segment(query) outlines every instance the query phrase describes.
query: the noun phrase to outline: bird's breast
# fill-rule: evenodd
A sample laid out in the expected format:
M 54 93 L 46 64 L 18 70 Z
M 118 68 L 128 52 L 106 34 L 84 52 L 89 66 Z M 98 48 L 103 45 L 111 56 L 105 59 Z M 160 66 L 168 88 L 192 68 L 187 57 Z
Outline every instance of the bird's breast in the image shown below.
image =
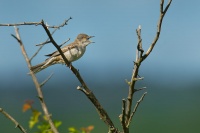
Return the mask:
M 73 62 L 73 61 L 77 60 L 82 57 L 85 52 L 86 48 L 87 47 L 75 47 L 65 52 L 64 54 L 69 62 Z

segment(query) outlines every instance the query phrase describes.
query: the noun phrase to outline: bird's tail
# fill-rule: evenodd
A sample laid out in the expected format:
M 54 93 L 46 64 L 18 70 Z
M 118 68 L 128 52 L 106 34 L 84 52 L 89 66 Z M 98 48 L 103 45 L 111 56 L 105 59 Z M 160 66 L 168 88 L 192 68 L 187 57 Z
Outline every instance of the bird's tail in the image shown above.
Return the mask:
M 39 64 L 31 67 L 31 71 L 32 69 L 33 73 L 37 73 L 46 68 L 47 67 L 49 66 L 44 66 L 46 62 L 47 61 L 44 62 Z
M 47 59 L 44 61 L 44 62 L 37 65 L 31 67 L 30 69 L 35 73 L 37 73 L 46 68 L 57 63 L 63 63 L 58 61 L 57 62 L 56 58 L 52 57 Z

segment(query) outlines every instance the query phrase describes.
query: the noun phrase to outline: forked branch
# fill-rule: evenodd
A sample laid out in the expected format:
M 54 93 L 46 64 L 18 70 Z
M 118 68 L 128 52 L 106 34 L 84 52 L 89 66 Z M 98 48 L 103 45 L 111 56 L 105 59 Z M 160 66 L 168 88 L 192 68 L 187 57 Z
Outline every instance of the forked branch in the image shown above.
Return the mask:
M 147 93 L 146 91 L 137 102 L 130 116 L 130 117 L 126 126 L 127 126 L 127 129 L 129 127 L 133 117 L 137 110 L 139 106 L 139 105 L 142 101 Z
M 42 25 L 48 36 L 53 45 L 54 45 L 59 52 L 63 59 L 66 65 L 67 65 L 77 78 L 81 84 L 82 85 L 81 87 L 77 87 L 78 90 L 82 91 L 93 104 L 96 108 L 98 113 L 99 113 L 101 119 L 108 125 L 109 129 L 110 132 L 112 133 L 116 132 L 117 133 L 117 130 L 114 125 L 107 113 L 103 108 L 91 90 L 90 90 L 85 82 L 79 72 L 67 59 L 64 55 L 59 46 L 55 41 L 50 33 L 49 29 L 48 28 L 44 22 L 45 21 L 42 21 Z
M 36 87 L 36 89 L 38 93 L 38 97 L 39 99 L 44 113 L 51 128 L 51 129 L 54 133 L 58 133 L 58 132 L 51 118 L 51 116 L 49 112 L 48 113 L 48 109 L 44 100 L 43 95 L 40 84 L 39 83 L 35 75 L 31 70 L 30 72 L 30 76 L 31 74 L 34 83 Z M 23 44 L 19 33 L 18 28 L 15 27 L 15 30 L 16 36 L 14 35 L 12 35 L 18 42 L 20 45 L 21 50 L 24 57 L 27 63 L 29 69 L 31 68 L 31 64 L 27 54 L 25 48 Z
M 135 88 L 135 83 L 139 80 L 134 80 L 137 79 L 138 79 L 138 74 L 141 63 L 147 58 L 152 51 L 159 38 L 161 30 L 162 22 L 165 15 L 172 1 L 173 0 L 169 0 L 167 6 L 163 9 L 164 4 L 164 0 L 161 0 L 160 5 L 160 15 L 157 26 L 157 31 L 155 37 L 153 41 L 149 47 L 149 48 L 143 56 L 143 53 L 144 51 L 142 47 L 141 27 L 140 25 L 136 31 L 138 39 L 138 42 L 136 54 L 136 61 L 134 63 L 134 68 L 132 74 L 131 81 L 129 83 L 129 89 L 128 96 L 126 102 L 126 112 L 125 117 L 126 123 L 125 121 L 126 126 L 126 130 L 125 128 L 124 131 L 125 133 L 129 133 L 129 125 L 131 121 L 134 114 L 135 114 L 137 107 L 138 109 L 139 104 L 142 100 L 144 97 L 146 93 L 142 96 L 140 102 L 137 102 L 136 107 L 132 113 L 131 112 L 133 98 L 133 94 L 137 91 Z
M 149 48 L 145 54 L 141 59 L 144 60 L 146 59 L 149 54 L 150 54 L 154 47 L 157 42 L 157 41 L 159 38 L 161 30 L 162 24 L 163 19 L 172 1 L 173 0 L 169 0 L 167 5 L 163 11 L 164 1 L 165 0 L 161 0 L 160 7 L 160 15 L 157 26 L 157 32 L 155 37 Z

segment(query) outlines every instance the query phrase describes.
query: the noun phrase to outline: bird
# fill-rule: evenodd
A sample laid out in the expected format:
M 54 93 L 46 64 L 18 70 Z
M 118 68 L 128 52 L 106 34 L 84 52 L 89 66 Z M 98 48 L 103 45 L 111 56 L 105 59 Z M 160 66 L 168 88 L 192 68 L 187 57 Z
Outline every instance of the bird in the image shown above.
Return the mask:
M 91 43 L 95 43 L 90 40 L 89 39 L 95 36 L 90 36 L 86 34 L 82 33 L 80 34 L 79 34 L 73 42 L 61 48 L 61 50 L 67 59 L 70 63 L 77 60 L 82 57 L 86 50 L 86 46 L 87 46 Z M 46 68 L 55 64 L 65 64 L 64 60 L 63 59 L 58 51 L 56 51 L 50 54 L 44 56 L 48 56 L 50 58 L 48 58 L 43 62 L 37 65 L 31 67 L 30 69 L 31 69 L 33 73 L 37 73 Z

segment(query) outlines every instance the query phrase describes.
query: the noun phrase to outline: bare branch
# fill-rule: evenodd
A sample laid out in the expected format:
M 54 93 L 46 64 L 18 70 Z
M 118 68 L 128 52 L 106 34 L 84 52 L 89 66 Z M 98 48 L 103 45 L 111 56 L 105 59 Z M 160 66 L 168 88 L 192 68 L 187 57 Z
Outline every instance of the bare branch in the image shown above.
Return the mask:
M 48 76 L 46 80 L 43 81 L 40 85 L 41 87 L 53 76 L 53 72 L 52 74 Z
M 118 131 L 117 130 L 114 125 L 110 118 L 109 117 L 107 113 L 103 108 L 95 96 L 92 92 L 88 87 L 84 81 L 78 70 L 70 63 L 64 55 L 60 48 L 51 35 L 47 27 L 44 22 L 45 21 L 42 21 L 42 25 L 46 32 L 49 38 L 52 43 L 56 48 L 59 52 L 63 59 L 66 65 L 69 66 L 70 70 L 72 71 L 79 81 L 81 83 L 82 87 L 77 87 L 77 89 L 81 90 L 93 104 L 96 108 L 98 113 L 99 113 L 101 119 L 109 126 L 109 130 L 114 133 L 114 132 Z
M 50 125 L 51 129 L 54 133 L 58 133 L 58 132 L 53 122 L 49 113 L 45 102 L 43 96 L 40 84 L 39 83 L 37 80 L 37 79 L 32 71 L 30 69 L 30 74 L 32 77 L 34 83 L 36 87 L 36 91 L 37 89 L 39 99 L 44 113 L 46 117 L 48 122 Z M 22 43 L 18 29 L 18 28 L 15 27 L 15 30 L 16 36 L 12 35 L 16 40 L 17 38 L 18 43 L 19 42 L 22 53 L 27 63 L 29 70 L 31 67 L 30 61 L 24 47 L 23 43 Z
M 29 60 L 30 63 L 34 57 L 38 54 L 41 49 L 42 49 L 43 45 L 38 48 L 38 49 Z
M 125 133 L 127 129 L 126 126 L 126 122 L 125 124 L 126 121 L 125 120 L 126 116 L 125 118 L 126 113 L 125 109 L 126 105 L 126 100 L 124 99 L 122 99 L 122 114 L 119 116 L 120 120 L 124 133 Z
M 51 43 L 51 40 L 50 42 L 48 37 L 47 40 L 44 42 L 36 45 L 36 46 L 40 46 L 38 49 L 33 55 L 30 59 L 30 63 L 32 60 L 39 52 L 43 47 L 45 44 Z M 55 30 L 50 34 L 53 35 L 56 31 L 58 29 L 53 29 Z
M 24 22 L 20 23 L 8 24 L 0 24 L 0 26 L 14 26 L 29 25 L 36 25 L 34 26 L 42 25 L 42 21 L 38 22 Z M 53 30 L 52 35 L 54 34 L 56 30 L 62 27 L 63 27 L 69 23 L 67 22 L 73 18 L 71 16 L 70 18 L 66 20 L 61 24 L 57 26 L 49 26 L 48 24 L 47 28 L 54 28 L 54 32 Z M 33 58 L 37 55 L 42 48 L 42 46 L 48 43 L 50 43 L 49 38 L 44 42 L 36 45 L 37 46 L 41 46 L 30 59 L 29 62 L 31 62 Z M 12 35 L 16 40 L 18 38 L 16 38 Z M 65 44 L 67 42 L 66 40 Z
M 163 12 L 164 0 L 161 0 L 160 5 L 160 12 Z
M 79 86 L 77 86 L 77 90 L 79 90 L 86 94 L 86 95 L 90 95 L 89 94 L 83 87 Z
M 165 14 L 167 11 L 172 1 L 173 0 L 169 0 L 167 5 L 163 12 Z M 163 1 L 163 3 L 162 6 L 164 3 Z
M 58 46 L 61 47 L 71 39 L 69 38 L 61 44 Z
M 33 25 L 37 26 L 42 24 L 41 20 L 40 22 L 24 22 L 20 23 L 8 24 L 0 24 L 0 26 L 15 26 L 28 25 Z M 53 28 L 58 29 L 65 26 L 66 24 L 67 26 L 68 21 L 73 18 L 71 16 L 70 18 L 66 20 L 61 24 L 57 26 L 48 26 L 50 25 L 46 26 L 49 28 Z
M 142 80 L 145 78 L 143 77 L 141 77 L 140 78 L 136 78 L 132 79 L 135 81 Z
M 164 12 L 163 10 L 164 0 L 161 0 L 160 7 L 160 16 L 157 26 L 157 32 L 155 37 L 152 43 L 149 48 L 145 54 L 142 58 L 142 60 L 145 60 L 149 54 L 150 54 L 154 47 L 156 43 L 159 38 L 161 30 L 162 22 L 165 15 L 172 1 L 173 0 L 169 0 L 169 1 L 165 9 L 164 8 Z
M 131 122 L 133 117 L 136 112 L 138 107 L 139 107 L 139 105 L 142 101 L 147 93 L 146 91 L 137 102 L 133 110 L 133 112 L 132 112 L 127 124 L 127 128 L 128 128 Z
M 146 89 L 146 87 L 141 87 L 143 88 L 135 89 L 134 88 L 134 92 Z
M 8 24 L 0 24 L 0 26 L 15 26 L 28 25 L 35 25 L 36 26 L 41 25 L 41 22 L 22 22 L 22 23 Z
M 144 51 L 142 47 L 142 43 L 141 34 L 141 25 L 139 25 L 137 30 L 136 31 L 138 38 L 138 43 L 137 48 L 139 53 L 140 51 L 140 55 L 138 52 L 139 57 L 137 59 L 142 57 Z M 137 61 L 137 60 L 136 59 L 136 61 Z
M 50 42 L 48 37 L 46 40 L 46 41 L 39 44 L 36 44 L 36 46 L 39 46 L 44 45 L 48 43 L 51 43 L 51 40 Z M 51 34 L 52 35 L 59 29 L 54 29 Z
M 132 74 L 131 81 L 127 83 L 129 83 L 129 90 L 126 105 L 126 123 L 131 123 L 127 120 L 131 120 L 131 110 L 133 98 L 133 94 L 138 90 L 134 89 L 136 81 L 138 81 L 138 74 L 141 63 L 146 59 L 153 49 L 156 43 L 159 38 L 160 33 L 161 31 L 162 21 L 170 5 L 172 0 L 169 0 L 168 4 L 164 10 L 163 12 L 163 8 L 164 0 L 161 0 L 160 9 L 160 15 L 157 26 L 157 32 L 155 37 L 149 48 L 145 54 L 143 56 L 142 42 L 141 33 L 141 29 L 140 25 L 136 31 L 138 38 L 138 42 L 136 56 L 137 57 L 135 62 L 134 63 L 134 68 Z M 139 53 L 140 51 L 140 55 Z
M 146 89 L 148 87 L 141 87 L 143 88 L 135 89 L 134 88 L 135 93 L 137 91 L 140 91 Z
M 18 123 L 20 122 L 17 122 L 14 118 L 1 108 L 0 107 L 0 111 L 3 115 L 14 123 L 16 128 L 19 128 L 23 133 L 27 133 L 25 129 Z
M 57 26 L 46 26 L 49 28 L 54 28 L 58 29 L 65 26 L 66 24 L 67 26 L 68 21 L 72 19 L 72 17 L 70 17 L 70 18 L 66 20 L 61 24 Z
M 52 42 L 48 40 L 50 39 L 47 39 L 46 41 L 39 44 L 36 44 L 36 46 L 39 46 L 44 45 Z
M 42 21 L 42 25 L 48 36 L 53 45 L 54 45 L 59 52 L 63 59 L 67 65 L 68 66 L 70 66 L 70 62 L 67 60 L 62 51 L 58 45 L 53 38 L 49 30 L 48 29 L 48 28 L 45 24 L 43 20 Z

